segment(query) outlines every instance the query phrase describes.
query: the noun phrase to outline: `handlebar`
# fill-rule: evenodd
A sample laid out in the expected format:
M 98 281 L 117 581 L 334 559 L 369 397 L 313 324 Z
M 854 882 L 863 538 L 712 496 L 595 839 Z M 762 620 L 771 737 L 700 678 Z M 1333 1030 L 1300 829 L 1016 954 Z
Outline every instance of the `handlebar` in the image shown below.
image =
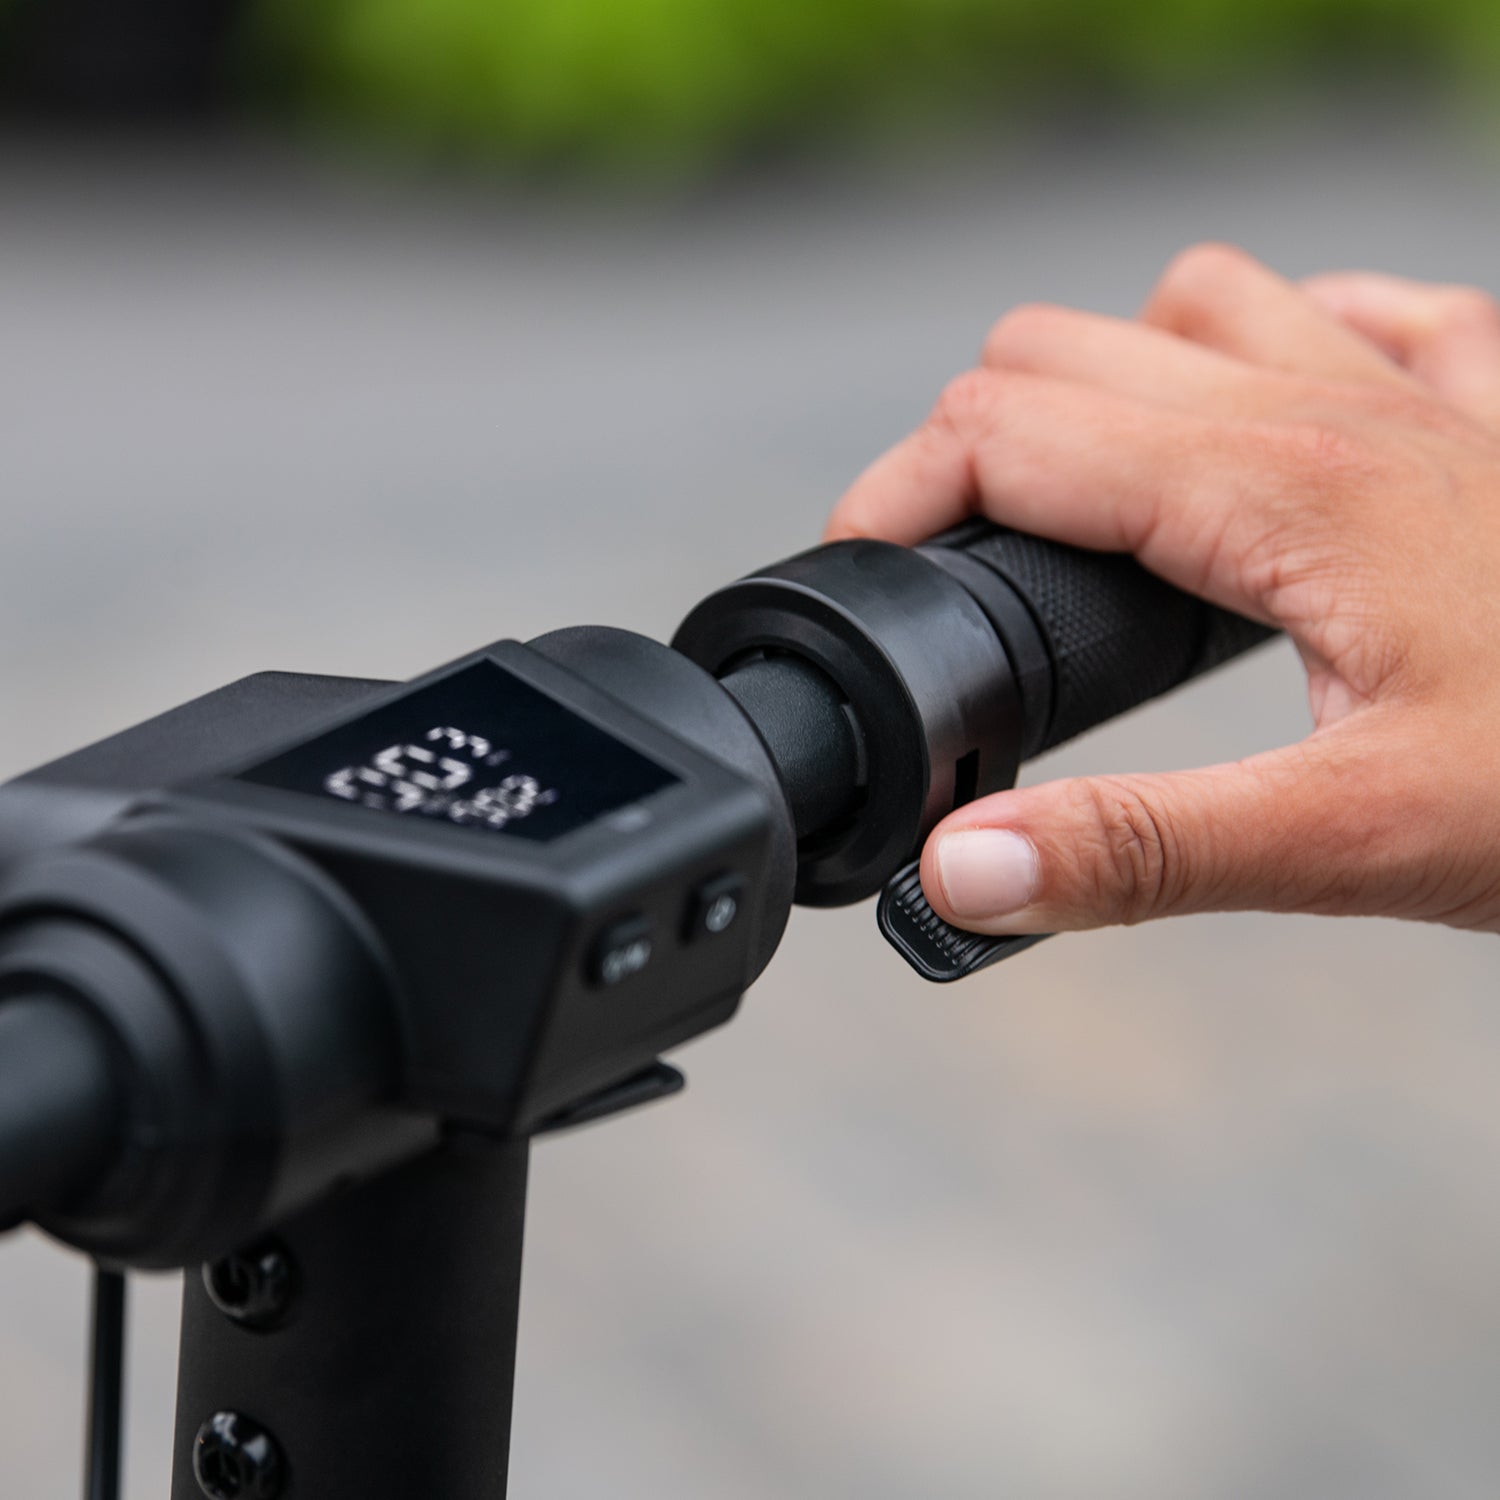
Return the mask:
M 70 1242 L 129 1264 L 176 1264 L 238 1239 L 349 1175 L 367 1175 L 430 1145 L 440 1123 L 455 1119 L 527 1136 L 662 1092 L 660 1051 L 725 1020 L 774 952 L 792 903 L 842 905 L 886 889 L 882 929 L 928 978 L 956 978 L 1013 949 L 948 928 L 925 905 L 910 863 L 933 825 L 958 805 L 1012 784 L 1021 762 L 1230 658 L 1270 633 L 1169 587 L 1128 558 L 1080 551 L 973 521 L 914 549 L 866 539 L 827 544 L 759 571 L 703 600 L 667 647 L 625 632 L 585 627 L 493 646 L 405 686 L 335 685 L 341 716 L 326 724 L 297 686 L 277 732 L 240 684 L 20 779 L 0 795 L 0 830 L 31 830 L 6 844 L 0 891 L 0 1226 L 27 1213 Z M 504 1004 L 488 997 L 504 955 Z M 626 996 L 600 1007 L 601 986 Z
M 343 1493 L 350 1450 L 372 1456 L 360 1493 L 396 1500 L 431 1473 L 454 1500 L 499 1500 L 505 1472 L 488 1459 L 507 1416 L 527 1138 L 664 1096 L 682 1083 L 660 1054 L 726 1020 L 774 952 L 793 902 L 840 905 L 886 889 L 879 913 L 884 933 L 928 979 L 956 978 L 1036 939 L 989 939 L 948 928 L 926 905 L 912 858 L 932 826 L 957 805 L 1012 784 L 1021 762 L 1226 660 L 1270 633 L 1170 588 L 1126 558 L 1086 553 L 973 521 L 914 550 L 868 539 L 826 545 L 763 570 L 700 603 L 669 647 L 626 632 L 587 626 L 490 646 L 404 685 L 265 675 L 228 686 L 0 788 L 0 1229 L 24 1216 L 111 1266 L 217 1264 L 186 1295 L 175 1494 L 217 1493 L 208 1467 L 285 1454 L 308 1492 Z M 109 1456 L 119 1302 L 102 1296 L 99 1453 Z M 431 1372 L 417 1381 L 345 1381 L 324 1356 L 343 1347 L 352 1373 L 377 1342 L 394 1370 Z M 483 1463 L 452 1467 L 476 1421 L 487 1434 Z M 390 1430 L 402 1431 L 401 1464 L 384 1460 Z
M 32 1214 L 62 1205 L 73 1191 L 86 1187 L 105 1169 L 112 1154 L 119 1105 L 114 1066 L 105 1034 L 82 1010 L 59 995 L 25 994 L 0 1000 L 0 1228 Z

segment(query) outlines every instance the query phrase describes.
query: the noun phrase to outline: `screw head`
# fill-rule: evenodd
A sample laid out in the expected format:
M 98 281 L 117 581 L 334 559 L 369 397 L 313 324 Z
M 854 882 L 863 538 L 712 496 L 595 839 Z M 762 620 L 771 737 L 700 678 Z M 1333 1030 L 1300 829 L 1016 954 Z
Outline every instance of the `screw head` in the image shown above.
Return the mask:
M 210 1500 L 276 1500 L 283 1492 L 287 1470 L 279 1446 L 268 1431 L 241 1413 L 223 1410 L 210 1417 L 198 1430 L 193 1449 L 193 1473 L 201 1491 Z
M 216 1308 L 233 1321 L 248 1328 L 263 1330 L 275 1327 L 285 1320 L 297 1290 L 298 1281 L 295 1264 L 287 1251 L 277 1240 L 267 1240 L 204 1265 L 202 1274 L 206 1292 Z

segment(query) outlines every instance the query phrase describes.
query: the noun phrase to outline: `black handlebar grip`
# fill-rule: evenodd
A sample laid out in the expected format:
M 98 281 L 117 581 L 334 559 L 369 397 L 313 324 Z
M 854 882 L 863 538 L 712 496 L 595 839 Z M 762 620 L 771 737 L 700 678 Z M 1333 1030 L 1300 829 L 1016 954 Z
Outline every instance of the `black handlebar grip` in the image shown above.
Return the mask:
M 1082 550 L 980 521 L 971 521 L 927 543 L 920 551 L 965 584 L 991 618 L 1016 669 L 1024 720 L 1022 759 L 1033 757 L 1234 657 L 1275 634 L 1270 628 L 1210 605 L 1167 584 L 1126 555 Z

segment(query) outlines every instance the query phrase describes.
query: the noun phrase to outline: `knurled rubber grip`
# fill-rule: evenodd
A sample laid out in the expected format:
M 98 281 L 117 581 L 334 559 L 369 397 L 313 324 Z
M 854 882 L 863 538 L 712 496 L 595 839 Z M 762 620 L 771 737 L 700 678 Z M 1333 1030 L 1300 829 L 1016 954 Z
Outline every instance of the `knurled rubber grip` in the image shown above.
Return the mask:
M 1046 725 L 1028 725 L 1026 752 L 1030 756 L 1060 744 L 1219 665 L 1275 634 L 1269 628 L 1208 604 L 1165 583 L 1126 555 L 1082 550 L 976 520 L 927 545 L 952 548 L 983 564 L 1024 602 L 1053 666 L 1051 703 Z

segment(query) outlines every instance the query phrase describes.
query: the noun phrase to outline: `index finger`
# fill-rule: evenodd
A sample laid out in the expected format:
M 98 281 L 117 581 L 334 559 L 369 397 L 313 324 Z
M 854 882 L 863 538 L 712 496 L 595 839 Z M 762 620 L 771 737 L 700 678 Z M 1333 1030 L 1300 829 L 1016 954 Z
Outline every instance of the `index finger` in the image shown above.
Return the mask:
M 831 540 L 865 535 L 912 545 L 976 511 L 1021 530 L 1083 548 L 1134 553 L 1145 566 L 1175 585 L 1233 609 L 1263 617 L 1261 602 L 1246 586 L 1240 566 L 1269 522 L 1270 510 L 1289 489 L 1286 474 L 1276 472 L 1284 446 L 1266 441 L 1266 429 L 1253 423 L 1219 420 L 1131 399 L 1118 393 L 1028 374 L 977 370 L 950 384 L 928 423 L 878 460 L 855 482 L 834 511 L 826 535 Z

